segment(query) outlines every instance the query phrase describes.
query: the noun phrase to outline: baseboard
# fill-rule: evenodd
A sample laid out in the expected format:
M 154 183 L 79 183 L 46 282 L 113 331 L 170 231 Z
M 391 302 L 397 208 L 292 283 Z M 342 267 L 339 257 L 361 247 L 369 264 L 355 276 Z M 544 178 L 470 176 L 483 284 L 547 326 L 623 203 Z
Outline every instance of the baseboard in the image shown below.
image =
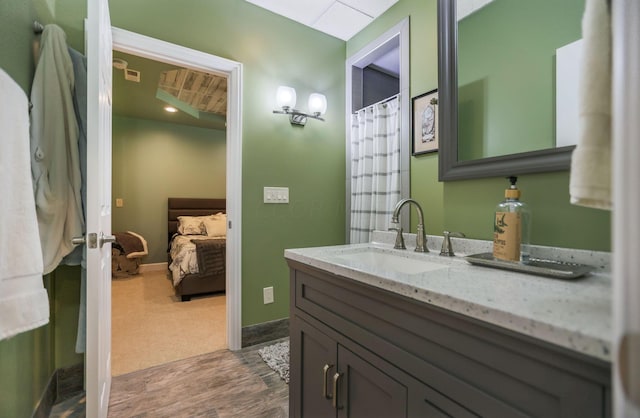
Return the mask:
M 168 268 L 168 263 L 166 262 L 160 262 L 162 263 L 157 263 L 141 264 L 139 267 L 139 273 L 149 272 L 154 271 L 166 271 Z
M 63 368 L 56 369 L 52 374 L 33 413 L 32 418 L 48 418 L 55 404 L 65 400 L 78 394 L 83 391 L 84 371 L 84 364 L 80 363 L 75 365 Z
M 242 347 L 245 347 L 279 339 L 289 335 L 289 318 L 283 318 L 283 319 L 271 321 L 242 328 Z
M 58 373 L 58 370 L 55 370 L 51 376 L 42 394 L 40 399 L 37 404 L 32 415 L 32 418 L 48 418 L 50 414 L 56 399 L 57 391 L 57 385 L 58 381 L 57 377 Z
M 75 396 L 84 391 L 84 363 L 79 363 L 75 365 L 58 369 L 57 380 L 57 390 L 56 403 L 58 403 Z

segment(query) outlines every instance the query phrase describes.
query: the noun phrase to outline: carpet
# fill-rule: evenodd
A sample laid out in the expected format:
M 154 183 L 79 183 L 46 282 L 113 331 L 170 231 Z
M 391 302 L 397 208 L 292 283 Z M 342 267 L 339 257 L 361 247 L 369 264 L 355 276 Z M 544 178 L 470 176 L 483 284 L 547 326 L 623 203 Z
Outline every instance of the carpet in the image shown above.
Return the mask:
M 258 350 L 259 355 L 268 366 L 277 373 L 288 385 L 289 381 L 289 354 L 290 350 L 289 345 L 289 340 L 284 341 L 264 347 Z

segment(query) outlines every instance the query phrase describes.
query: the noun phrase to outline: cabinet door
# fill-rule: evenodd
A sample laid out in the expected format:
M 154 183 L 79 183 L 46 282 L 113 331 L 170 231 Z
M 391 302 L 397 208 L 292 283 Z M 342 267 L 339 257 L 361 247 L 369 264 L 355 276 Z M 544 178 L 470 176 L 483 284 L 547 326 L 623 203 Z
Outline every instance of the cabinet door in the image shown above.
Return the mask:
M 337 405 L 339 418 L 400 418 L 407 417 L 407 389 L 405 385 L 386 374 L 373 364 L 363 359 L 351 351 L 338 344 L 338 371 L 340 375 L 338 382 L 338 392 Z M 385 367 L 393 367 L 387 363 Z
M 304 418 L 329 417 L 336 417 L 336 411 L 332 405 L 333 385 L 332 377 L 336 373 L 337 345 L 336 341 L 332 339 L 314 327 L 294 316 L 291 321 L 291 362 L 290 403 L 291 416 Z

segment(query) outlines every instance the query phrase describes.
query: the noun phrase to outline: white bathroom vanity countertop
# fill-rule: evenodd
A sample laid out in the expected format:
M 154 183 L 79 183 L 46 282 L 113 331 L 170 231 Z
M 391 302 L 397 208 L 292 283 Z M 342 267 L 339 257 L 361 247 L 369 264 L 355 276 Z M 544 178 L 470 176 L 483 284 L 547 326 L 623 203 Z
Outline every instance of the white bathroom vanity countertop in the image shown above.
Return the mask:
M 563 280 L 473 265 L 464 260 L 465 255 L 491 251 L 491 242 L 451 238 L 456 257 L 441 257 L 439 253 L 442 237 L 428 236 L 429 253 L 415 253 L 412 234 L 405 234 L 407 250 L 393 250 L 394 233 L 383 232 L 374 234 L 372 243 L 284 250 L 286 258 L 350 279 L 376 287 L 514 331 L 606 361 L 611 361 L 611 277 L 609 271 L 609 253 L 544 247 L 532 247 L 532 256 L 584 264 L 596 267 L 595 271 L 577 279 Z M 362 256 L 374 254 L 370 260 Z M 422 268 L 422 262 L 428 263 Z

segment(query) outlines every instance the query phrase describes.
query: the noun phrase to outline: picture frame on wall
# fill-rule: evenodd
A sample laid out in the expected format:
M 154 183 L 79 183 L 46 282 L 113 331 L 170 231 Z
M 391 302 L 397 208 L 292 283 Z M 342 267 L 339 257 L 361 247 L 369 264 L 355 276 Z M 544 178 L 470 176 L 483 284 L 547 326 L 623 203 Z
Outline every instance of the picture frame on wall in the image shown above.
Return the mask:
M 428 92 L 412 98 L 412 128 L 413 154 L 414 156 L 422 154 L 437 152 L 439 147 L 438 122 L 438 96 L 437 89 Z

